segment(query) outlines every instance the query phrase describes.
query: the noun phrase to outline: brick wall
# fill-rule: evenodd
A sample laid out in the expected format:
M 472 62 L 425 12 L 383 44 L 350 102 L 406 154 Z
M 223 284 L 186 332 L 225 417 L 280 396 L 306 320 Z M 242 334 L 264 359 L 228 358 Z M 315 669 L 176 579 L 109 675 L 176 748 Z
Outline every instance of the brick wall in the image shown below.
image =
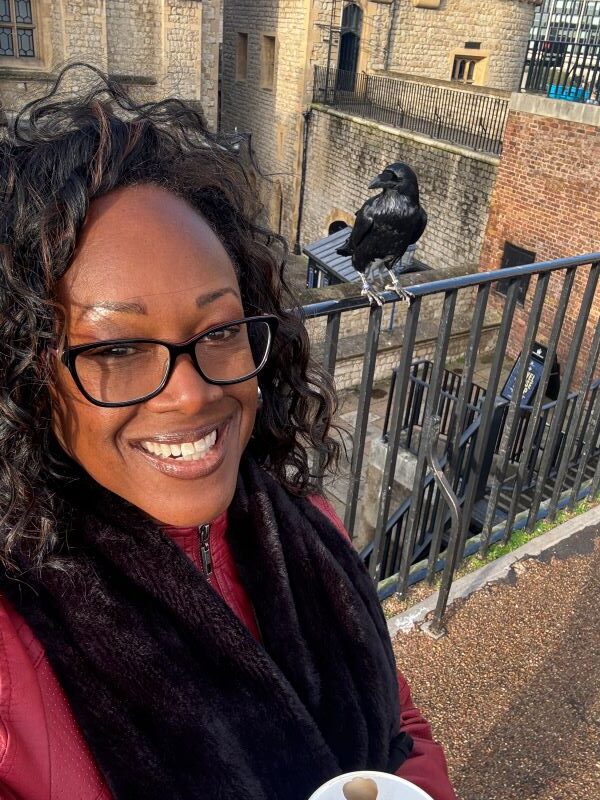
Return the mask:
M 414 168 L 419 178 L 421 201 L 429 216 L 428 226 L 417 246 L 417 257 L 435 269 L 478 263 L 487 219 L 489 199 L 496 175 L 498 159 L 445 143 L 436 141 L 329 110 L 314 110 L 310 131 L 306 188 L 301 242 L 307 243 L 326 235 L 329 223 L 336 219 L 351 221 L 354 213 L 371 194 L 367 188 L 369 182 L 389 163 L 403 159 Z
M 481 260 L 481 270 L 495 269 L 500 266 L 505 241 L 535 253 L 538 262 L 600 250 L 600 108 L 528 95 L 514 95 L 511 104 L 497 180 L 491 202 L 491 208 Z M 563 280 L 557 275 L 552 277 L 538 338 L 544 344 L 551 334 L 560 335 L 558 353 L 559 361 L 564 364 L 573 333 L 588 269 L 578 271 L 565 323 L 560 332 L 554 328 L 554 312 Z M 514 357 L 520 350 L 535 288 L 532 281 L 523 309 L 518 306 L 508 352 Z M 596 294 L 593 311 L 579 359 L 574 385 L 580 378 L 593 333 L 600 317 L 600 289 Z

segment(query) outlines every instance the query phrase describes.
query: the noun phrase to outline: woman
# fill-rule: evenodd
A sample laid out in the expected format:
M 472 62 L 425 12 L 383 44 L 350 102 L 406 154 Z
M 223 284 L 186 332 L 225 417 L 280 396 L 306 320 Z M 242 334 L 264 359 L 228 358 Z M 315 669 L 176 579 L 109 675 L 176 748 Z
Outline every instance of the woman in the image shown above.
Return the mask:
M 441 800 L 453 798 L 442 753 L 396 672 L 383 617 L 368 577 L 333 512 L 311 485 L 307 448 L 318 449 L 329 467 L 337 452 L 328 431 L 335 403 L 327 378 L 309 362 L 306 332 L 288 306 L 273 237 L 258 225 L 259 211 L 248 170 L 228 142 L 208 133 L 197 115 L 176 101 L 139 108 L 107 81 L 84 98 L 34 102 L 18 119 L 14 138 L 1 143 L 3 245 L 0 275 L 0 507 L 2 560 L 0 635 L 0 797 L 29 799 L 229 798 L 305 800 L 316 787 L 340 772 L 363 768 L 397 771 Z

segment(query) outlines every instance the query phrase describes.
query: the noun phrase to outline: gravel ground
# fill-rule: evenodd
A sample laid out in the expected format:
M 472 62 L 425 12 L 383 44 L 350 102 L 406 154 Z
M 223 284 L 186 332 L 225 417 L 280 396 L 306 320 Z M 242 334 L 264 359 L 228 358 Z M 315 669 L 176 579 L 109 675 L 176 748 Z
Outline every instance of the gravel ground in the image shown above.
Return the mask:
M 414 698 L 432 724 L 435 736 L 445 747 L 450 773 L 460 800 L 600 800 L 600 529 L 588 528 L 542 557 L 518 563 L 505 581 L 488 587 L 452 606 L 446 618 L 448 634 L 437 642 L 419 631 L 399 635 L 393 640 L 397 661 L 412 687 Z

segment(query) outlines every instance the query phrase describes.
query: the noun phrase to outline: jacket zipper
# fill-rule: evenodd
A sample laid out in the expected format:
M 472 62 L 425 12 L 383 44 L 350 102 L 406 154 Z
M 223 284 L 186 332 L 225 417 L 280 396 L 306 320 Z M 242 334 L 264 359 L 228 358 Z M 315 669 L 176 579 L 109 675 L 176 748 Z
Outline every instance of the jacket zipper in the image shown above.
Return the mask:
M 213 572 L 213 563 L 210 548 L 210 524 L 203 524 L 198 527 L 199 537 L 199 547 L 202 569 L 208 581 L 210 582 Z

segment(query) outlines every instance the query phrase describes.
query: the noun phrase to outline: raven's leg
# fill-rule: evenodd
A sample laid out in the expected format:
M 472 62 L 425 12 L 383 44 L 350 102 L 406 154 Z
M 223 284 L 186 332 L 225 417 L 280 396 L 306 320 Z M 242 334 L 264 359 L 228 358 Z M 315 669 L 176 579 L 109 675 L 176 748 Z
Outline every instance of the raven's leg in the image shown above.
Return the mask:
M 366 295 L 373 306 L 377 305 L 382 307 L 383 303 L 383 299 L 379 293 L 371 286 L 367 280 L 366 276 L 361 272 L 359 272 L 362 281 L 363 287 L 360 294 Z
M 397 259 L 388 267 L 387 265 L 385 268 L 391 279 L 391 284 L 387 284 L 385 287 L 386 290 L 391 290 L 396 292 L 402 301 L 410 304 L 410 294 L 399 285 L 397 275 L 392 271 L 395 264 L 401 260 Z

